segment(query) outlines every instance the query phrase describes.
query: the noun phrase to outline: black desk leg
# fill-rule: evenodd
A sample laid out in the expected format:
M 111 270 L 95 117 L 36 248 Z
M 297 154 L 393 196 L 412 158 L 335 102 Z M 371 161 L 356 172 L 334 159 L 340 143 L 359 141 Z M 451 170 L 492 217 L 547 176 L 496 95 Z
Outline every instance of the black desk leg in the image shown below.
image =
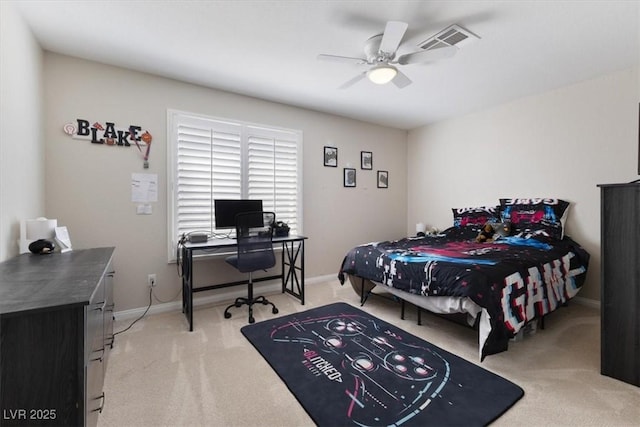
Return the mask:
M 304 306 L 304 280 L 305 274 L 304 267 L 304 240 L 298 240 L 300 241 L 283 242 L 282 261 L 282 292 L 291 294 L 299 299 Z M 295 264 L 299 262 L 299 266 Z M 296 247 L 296 242 L 299 245 Z
M 189 267 L 188 290 L 188 301 L 189 321 L 189 325 L 190 331 L 193 331 L 193 255 L 191 250 L 189 250 Z
M 186 256 L 186 249 L 182 247 L 180 257 L 181 255 L 181 263 L 180 268 L 182 292 L 182 310 L 183 314 L 186 314 L 186 283 L 188 271 Z
M 183 247 L 182 254 L 182 310 L 186 317 L 189 324 L 189 331 L 193 331 L 193 293 L 192 256 L 192 250 Z

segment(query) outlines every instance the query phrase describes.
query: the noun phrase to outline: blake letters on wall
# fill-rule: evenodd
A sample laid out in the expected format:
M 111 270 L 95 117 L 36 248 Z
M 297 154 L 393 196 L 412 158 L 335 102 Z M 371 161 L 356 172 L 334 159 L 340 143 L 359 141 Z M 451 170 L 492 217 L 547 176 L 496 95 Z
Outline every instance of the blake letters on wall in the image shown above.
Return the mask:
M 94 122 L 92 125 L 90 121 L 83 119 L 76 119 L 76 123 L 69 123 L 64 125 L 63 129 L 65 133 L 75 139 L 89 140 L 92 144 L 103 144 L 112 146 L 129 147 L 133 144 L 137 147 L 144 160 L 144 167 L 148 168 L 148 161 L 152 137 L 148 130 L 144 130 L 139 126 L 135 125 L 131 125 L 127 128 L 117 128 L 113 122 L 104 122 L 104 126 L 101 122 Z M 147 145 L 144 149 L 141 144 Z

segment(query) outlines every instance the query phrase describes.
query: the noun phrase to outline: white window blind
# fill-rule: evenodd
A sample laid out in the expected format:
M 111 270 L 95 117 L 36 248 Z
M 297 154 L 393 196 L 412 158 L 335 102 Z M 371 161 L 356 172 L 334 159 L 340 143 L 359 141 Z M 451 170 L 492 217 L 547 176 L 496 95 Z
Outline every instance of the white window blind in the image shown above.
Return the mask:
M 299 193 L 298 182 L 298 141 L 294 133 L 280 131 L 276 133 L 269 129 L 258 128 L 250 126 L 247 130 L 248 156 L 248 199 L 263 199 L 263 209 L 267 211 L 275 211 L 277 220 L 286 222 L 294 235 L 298 230 L 298 197 Z
M 276 212 L 276 220 L 287 222 L 292 234 L 301 233 L 301 132 L 211 118 L 170 110 L 168 114 L 168 139 L 171 147 L 169 157 L 169 195 L 171 202 L 169 232 L 169 249 L 170 259 L 174 257 L 177 240 L 183 234 L 198 231 L 212 232 L 215 228 L 213 200 L 218 199 L 259 199 L 263 201 L 263 210 Z

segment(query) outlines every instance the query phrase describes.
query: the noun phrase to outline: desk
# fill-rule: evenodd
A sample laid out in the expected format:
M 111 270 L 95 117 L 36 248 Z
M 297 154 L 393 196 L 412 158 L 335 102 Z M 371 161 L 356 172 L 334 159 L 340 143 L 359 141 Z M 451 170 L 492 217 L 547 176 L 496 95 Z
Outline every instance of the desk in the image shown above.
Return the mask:
M 186 317 L 189 325 L 189 331 L 193 331 L 193 293 L 245 284 L 247 284 L 249 279 L 238 281 L 205 286 L 194 287 L 193 280 L 193 258 L 195 254 L 200 253 L 212 255 L 225 253 L 232 256 L 236 250 L 236 240 L 230 238 L 216 239 L 215 238 L 203 243 L 193 243 L 187 242 L 183 244 L 181 249 L 182 265 L 182 310 Z M 254 278 L 252 282 L 257 282 L 278 279 L 282 280 L 282 292 L 291 294 L 300 300 L 304 306 L 304 242 L 308 237 L 293 235 L 281 237 L 273 237 L 274 246 L 282 244 L 281 269 L 281 274 L 264 277 Z

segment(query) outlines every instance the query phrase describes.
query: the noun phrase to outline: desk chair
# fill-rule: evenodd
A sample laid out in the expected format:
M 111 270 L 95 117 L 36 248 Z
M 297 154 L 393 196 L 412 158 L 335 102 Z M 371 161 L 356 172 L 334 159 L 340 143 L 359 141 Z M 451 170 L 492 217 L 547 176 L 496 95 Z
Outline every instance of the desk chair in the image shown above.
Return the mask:
M 272 306 L 272 313 L 277 315 L 278 309 L 262 295 L 254 298 L 252 273 L 259 270 L 265 270 L 274 266 L 276 262 L 272 240 L 272 226 L 275 222 L 275 214 L 271 212 L 250 212 L 236 215 L 237 255 L 228 257 L 225 261 L 233 266 L 243 273 L 249 273 L 248 288 L 248 297 L 238 297 L 234 302 L 225 309 L 224 315 L 227 319 L 231 317 L 230 308 L 235 307 L 240 307 L 244 304 L 248 305 L 248 323 L 254 323 L 253 310 L 253 305 L 259 303 Z

